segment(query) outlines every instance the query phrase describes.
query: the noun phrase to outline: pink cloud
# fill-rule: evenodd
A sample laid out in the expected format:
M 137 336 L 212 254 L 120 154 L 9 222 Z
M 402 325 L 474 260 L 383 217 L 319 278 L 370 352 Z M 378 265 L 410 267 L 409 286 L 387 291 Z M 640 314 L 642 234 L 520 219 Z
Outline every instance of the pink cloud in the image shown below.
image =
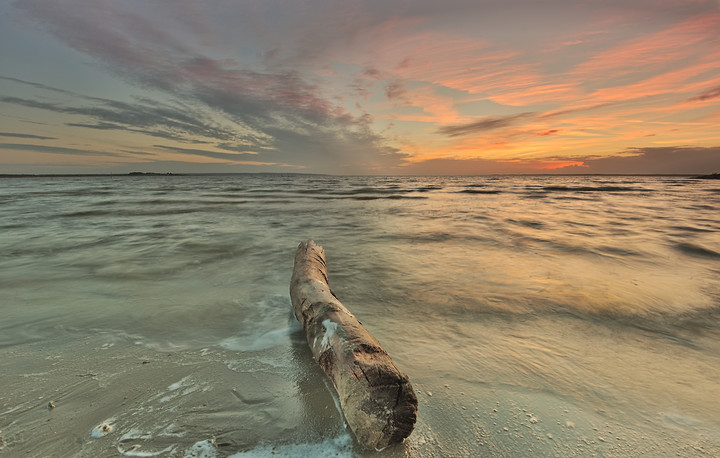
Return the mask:
M 687 57 L 704 53 L 704 49 L 711 49 L 712 43 L 717 43 L 720 24 L 720 14 L 715 13 L 693 18 L 677 24 L 666 30 L 622 44 L 596 55 L 589 60 L 578 65 L 572 73 L 576 77 L 584 79 L 606 78 L 609 73 L 615 77 L 622 75 L 647 71 L 652 67 L 675 62 Z M 707 48 L 700 45 L 704 43 Z

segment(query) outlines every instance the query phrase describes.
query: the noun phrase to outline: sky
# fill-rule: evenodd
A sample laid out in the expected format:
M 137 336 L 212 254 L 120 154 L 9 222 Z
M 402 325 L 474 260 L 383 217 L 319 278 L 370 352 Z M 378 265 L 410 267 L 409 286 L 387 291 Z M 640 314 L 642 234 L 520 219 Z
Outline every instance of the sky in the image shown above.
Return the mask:
M 720 172 L 720 0 L 329 0 L 3 0 L 0 4 L 0 173 L 257 172 L 404 175 L 543 173 L 692 174 Z

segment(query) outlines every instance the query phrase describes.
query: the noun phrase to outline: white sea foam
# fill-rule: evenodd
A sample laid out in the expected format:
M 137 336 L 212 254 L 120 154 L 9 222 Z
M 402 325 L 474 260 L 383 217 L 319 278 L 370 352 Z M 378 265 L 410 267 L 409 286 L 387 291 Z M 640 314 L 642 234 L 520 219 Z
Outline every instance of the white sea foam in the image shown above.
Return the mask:
M 176 428 L 178 427 L 174 424 L 171 424 L 166 427 L 160 432 L 158 434 L 159 436 L 168 437 L 184 437 L 187 433 L 183 431 L 179 432 L 177 432 Z
M 0 416 L 2 416 L 16 411 L 22 408 L 24 406 L 20 405 L 0 413 Z
M 233 337 L 223 340 L 220 344 L 221 347 L 234 351 L 251 352 L 262 351 L 280 345 L 289 343 L 289 335 L 297 330 L 293 327 L 288 327 L 272 330 L 259 335 L 252 334 Z
M 120 454 L 124 456 L 141 457 L 147 457 L 158 456 L 166 454 L 171 454 L 175 451 L 175 446 L 169 446 L 162 450 L 156 451 L 143 451 L 140 445 L 134 445 L 127 449 L 123 449 L 121 446 L 117 446 L 117 450 Z
M 132 428 L 121 436 L 119 440 L 121 442 L 131 440 L 143 439 L 147 439 L 151 438 L 151 435 L 147 433 L 144 433 L 140 430 L 136 428 Z
M 353 457 L 352 443 L 352 439 L 349 434 L 344 434 L 337 437 L 328 439 L 319 443 L 273 445 L 265 444 L 250 450 L 233 454 L 228 458 L 262 458 L 270 456 L 282 458 L 309 457 L 317 458 L 344 457 Z
M 209 439 L 197 442 L 184 452 L 183 456 L 186 458 L 215 458 L 219 456 L 217 450 L 213 441 Z
M 253 307 L 253 319 L 241 327 L 242 331 L 237 335 L 222 340 L 219 345 L 231 351 L 254 352 L 266 350 L 281 345 L 288 345 L 290 341 L 290 335 L 300 330 L 300 326 L 294 318 L 289 319 L 291 308 L 286 296 L 274 295 L 257 302 Z
M 98 438 L 103 437 L 109 434 L 113 431 L 113 427 L 111 423 L 116 419 L 110 418 L 100 424 L 94 427 L 91 431 L 90 435 L 94 438 Z
M 168 390 L 170 391 L 174 391 L 186 385 L 186 382 L 189 380 L 190 376 L 187 376 L 176 382 L 168 386 Z

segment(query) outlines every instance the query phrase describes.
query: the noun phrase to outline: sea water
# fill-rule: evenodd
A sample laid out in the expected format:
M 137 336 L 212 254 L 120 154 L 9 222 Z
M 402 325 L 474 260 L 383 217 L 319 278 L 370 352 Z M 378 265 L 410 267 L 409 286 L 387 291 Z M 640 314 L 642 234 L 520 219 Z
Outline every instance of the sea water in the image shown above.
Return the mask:
M 443 177 L 350 177 L 302 175 L 46 177 L 0 179 L 0 453 L 25 456 L 121 454 L 131 456 L 359 456 L 691 456 L 720 452 L 720 182 L 686 177 L 531 176 Z M 303 332 L 292 315 L 288 291 L 296 244 L 310 237 L 325 248 L 332 290 L 378 340 L 412 381 L 420 401 L 416 431 L 402 445 L 379 452 L 362 450 L 345 426 L 332 389 L 312 359 Z M 113 430 L 93 435 L 106 422 Z M 52 395 L 57 408 L 44 408 Z

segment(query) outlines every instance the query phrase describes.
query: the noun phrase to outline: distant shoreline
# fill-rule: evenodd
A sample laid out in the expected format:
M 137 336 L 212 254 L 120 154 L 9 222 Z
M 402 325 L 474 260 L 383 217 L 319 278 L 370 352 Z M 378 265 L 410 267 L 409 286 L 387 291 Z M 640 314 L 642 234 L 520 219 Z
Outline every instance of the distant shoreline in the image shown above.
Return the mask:
M 701 175 L 693 177 L 693 178 L 700 179 L 720 179 L 720 173 L 714 173 L 706 175 Z
M 74 174 L 0 174 L 0 178 L 24 178 L 47 177 L 115 177 L 138 176 L 183 176 L 187 174 L 174 173 L 136 172 L 132 172 L 124 174 L 100 174 L 102 173 L 82 174 L 78 173 Z
M 78 173 L 56 174 L 0 174 L 0 178 L 60 178 L 83 177 L 128 177 L 149 176 L 156 177 L 179 176 L 238 176 L 249 175 L 288 176 L 328 176 L 347 177 L 358 176 L 371 177 L 375 176 L 380 177 L 390 176 L 405 177 L 469 177 L 473 176 L 480 177 L 497 177 L 502 176 L 531 177 L 535 176 L 540 177 L 650 177 L 686 177 L 698 179 L 720 179 L 720 173 L 704 174 L 610 174 L 514 174 L 460 175 L 339 175 L 306 173 L 260 172 L 228 173 L 189 173 L 132 172 L 128 173 Z

